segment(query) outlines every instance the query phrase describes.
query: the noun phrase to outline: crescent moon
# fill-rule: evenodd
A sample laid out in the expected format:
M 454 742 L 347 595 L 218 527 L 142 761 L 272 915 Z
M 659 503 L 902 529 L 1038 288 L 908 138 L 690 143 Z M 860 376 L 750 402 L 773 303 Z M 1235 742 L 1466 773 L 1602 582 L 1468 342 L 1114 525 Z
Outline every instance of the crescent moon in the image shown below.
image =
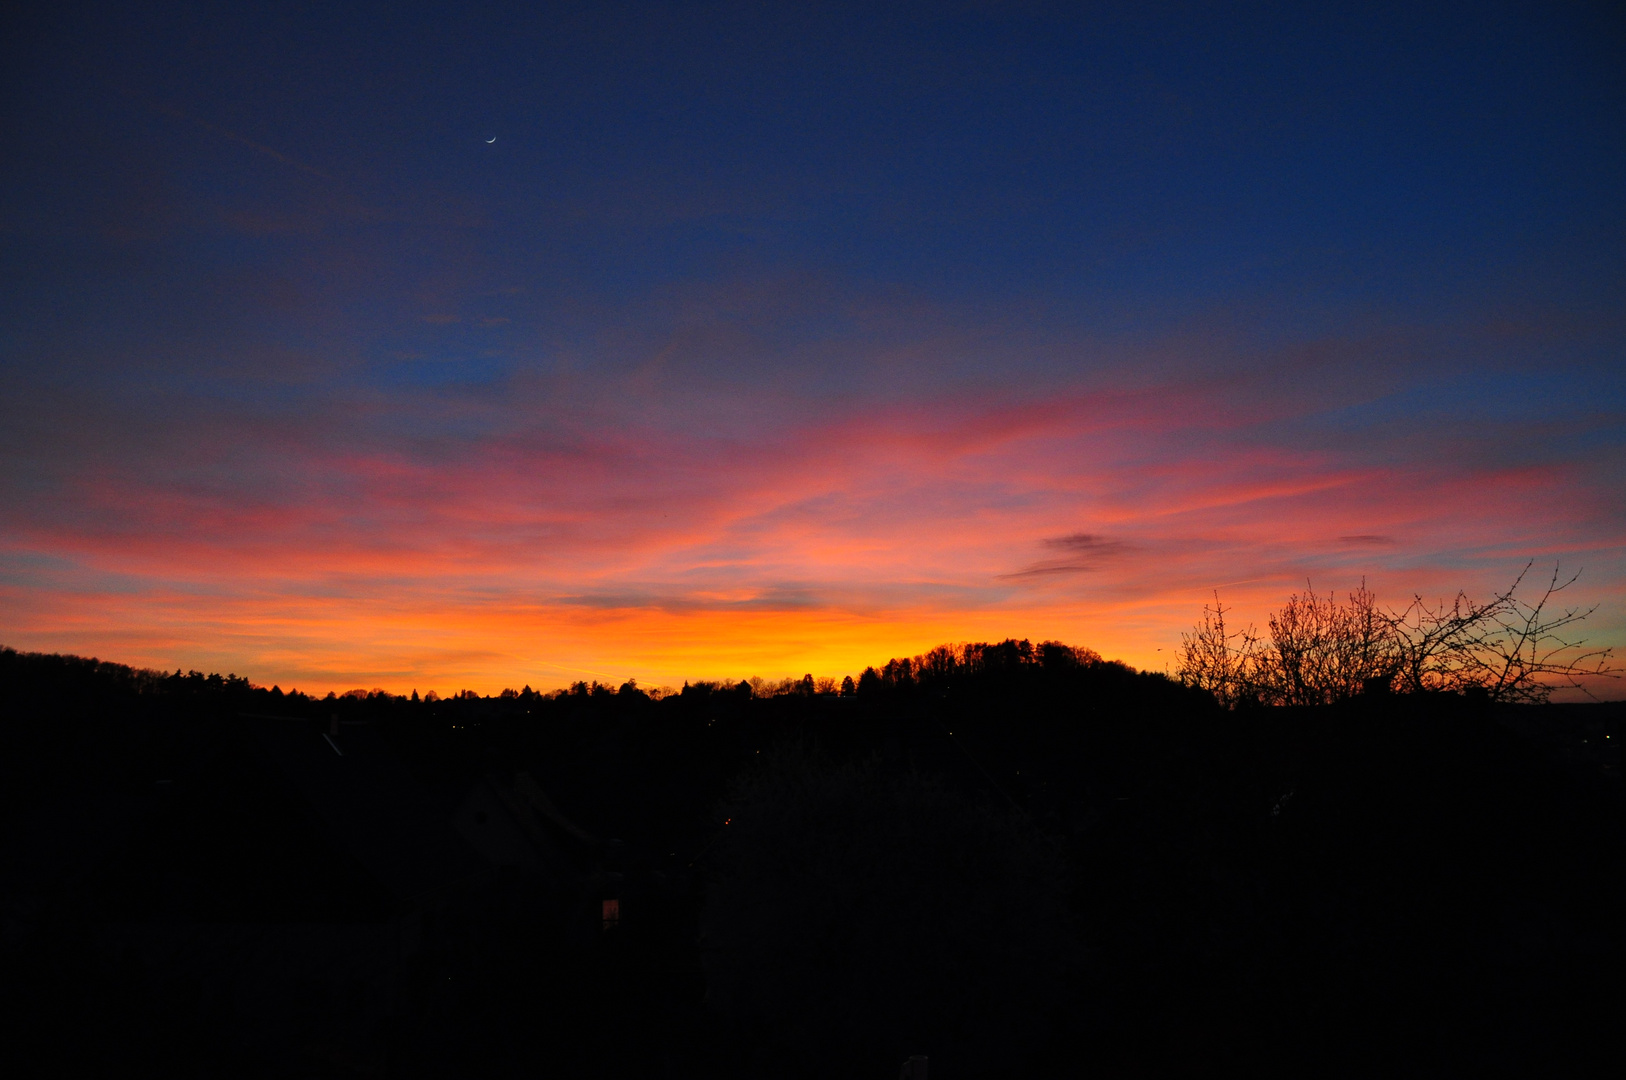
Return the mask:
M 494 136 L 487 140 L 486 141 L 487 144 L 492 144 L 496 142 L 496 137 Z

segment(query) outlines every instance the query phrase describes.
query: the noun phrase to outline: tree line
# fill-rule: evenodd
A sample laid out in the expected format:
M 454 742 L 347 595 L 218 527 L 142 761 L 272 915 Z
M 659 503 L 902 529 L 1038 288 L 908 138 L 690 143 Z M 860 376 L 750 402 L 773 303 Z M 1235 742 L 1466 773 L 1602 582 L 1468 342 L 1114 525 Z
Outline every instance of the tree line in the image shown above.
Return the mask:
M 1138 671 L 1065 643 L 1022 640 L 947 645 L 870 667 L 846 684 L 815 679 L 695 682 L 667 695 L 626 682 L 417 699 L 376 690 L 316 697 L 195 672 L 147 672 L 94 660 L 0 652 L 0 848 L 0 855 L 68 849 L 73 820 L 127 822 L 123 854 L 66 853 L 82 874 L 36 902 L 25 875 L 1 875 L 0 1010 L 29 1034 L 25 1045 L 96 1074 L 171 1053 L 167 1074 L 251 1074 L 248 1031 L 275 1030 L 292 1075 L 325 1075 L 316 1036 L 335 1030 L 393 1075 L 516 1074 L 542 1067 L 570 1074 L 892 1076 L 910 1055 L 929 1054 L 933 1076 L 1196 1073 L 1225 1060 L 1251 1072 L 1555 1070 L 1566 1074 L 1607 1042 L 1620 1007 L 1622 859 L 1617 705 L 1506 709 L 1484 662 L 1456 681 L 1410 676 L 1397 659 L 1440 655 L 1439 639 L 1392 641 L 1436 624 L 1381 607 L 1363 587 L 1360 600 L 1300 595 L 1273 616 L 1230 685 Z M 619 927 L 582 942 L 549 931 L 548 906 L 503 877 L 423 922 L 423 946 L 409 965 L 369 974 L 390 1011 L 382 1027 L 344 1011 L 357 996 L 351 974 L 312 979 L 274 1016 L 196 993 L 178 966 L 135 967 L 93 946 L 104 929 L 156 911 L 179 938 L 203 943 L 236 896 L 270 906 L 274 882 L 337 906 L 328 878 L 283 871 L 328 864 L 293 842 L 307 816 L 260 773 L 246 717 L 300 717 L 324 732 L 335 715 L 365 731 L 446 807 L 489 775 L 531 775 L 568 819 L 596 839 L 604 873 L 621 875 Z M 1426 618 L 1523 612 L 1538 638 L 1558 618 L 1548 597 L 1430 605 Z M 212 898 L 209 918 L 189 913 L 190 897 Z M 245 983 L 277 974 L 247 965 Z

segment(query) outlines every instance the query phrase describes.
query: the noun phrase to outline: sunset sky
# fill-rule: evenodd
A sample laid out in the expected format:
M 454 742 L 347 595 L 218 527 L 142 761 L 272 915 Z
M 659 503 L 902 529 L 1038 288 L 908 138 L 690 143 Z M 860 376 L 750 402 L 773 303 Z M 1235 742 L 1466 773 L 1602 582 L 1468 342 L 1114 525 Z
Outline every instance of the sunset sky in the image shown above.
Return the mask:
M 1159 671 L 1213 592 L 1256 621 L 1295 588 L 1347 591 L 1365 577 L 1383 601 L 1504 587 L 1527 562 L 1583 570 L 1575 601 L 1601 605 L 1585 631 L 1598 644 L 1626 645 L 1626 26 L 1610 4 L 1193 6 L 1049 4 L 596 4 L 41 6 L 0 33 L 0 644 L 170 669 L 224 670 L 307 691 L 554 688 L 579 679 L 675 686 L 694 678 L 845 674 L 946 641 L 1054 637 Z

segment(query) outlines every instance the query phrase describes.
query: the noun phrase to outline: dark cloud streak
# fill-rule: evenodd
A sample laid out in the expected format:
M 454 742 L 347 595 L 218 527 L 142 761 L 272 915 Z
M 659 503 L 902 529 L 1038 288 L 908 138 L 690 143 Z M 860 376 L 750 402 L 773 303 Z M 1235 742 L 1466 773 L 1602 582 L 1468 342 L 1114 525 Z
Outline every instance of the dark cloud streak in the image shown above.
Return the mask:
M 1066 551 L 1065 556 L 1035 563 L 1019 571 L 998 576 L 1000 580 L 1021 581 L 1096 572 L 1107 564 L 1122 559 L 1137 550 L 1130 544 L 1089 533 L 1077 533 L 1059 537 L 1042 539 L 1041 544 L 1046 548 Z

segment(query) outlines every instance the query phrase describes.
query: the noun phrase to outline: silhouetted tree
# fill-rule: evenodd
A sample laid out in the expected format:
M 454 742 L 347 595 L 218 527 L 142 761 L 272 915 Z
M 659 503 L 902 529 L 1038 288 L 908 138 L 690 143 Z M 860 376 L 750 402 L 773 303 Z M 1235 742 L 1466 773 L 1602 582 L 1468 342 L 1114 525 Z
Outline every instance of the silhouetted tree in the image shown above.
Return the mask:
M 1281 610 L 1269 617 L 1270 649 L 1263 654 L 1266 662 L 1258 680 L 1260 692 L 1273 702 L 1290 705 L 1320 705 L 1355 697 L 1375 679 L 1393 679 L 1398 667 L 1398 633 L 1392 618 L 1376 607 L 1374 594 L 1362 582 L 1345 603 L 1339 603 L 1331 593 L 1324 598 L 1310 590 L 1291 596 Z
M 1443 602 L 1430 606 L 1418 595 L 1406 609 L 1391 616 L 1398 648 L 1397 688 L 1410 692 L 1483 690 L 1495 701 L 1544 702 L 1557 686 L 1582 687 L 1581 677 L 1619 677 L 1610 663 L 1613 649 L 1585 650 L 1585 639 L 1572 637 L 1567 628 L 1589 617 L 1598 608 L 1567 608 L 1555 614 L 1548 609 L 1555 597 L 1578 580 L 1579 572 L 1562 581 L 1557 566 L 1541 596 L 1530 604 L 1516 595 L 1533 562 L 1526 565 L 1509 588 L 1481 604 L 1459 592 L 1448 608 Z
M 1261 696 L 1254 682 L 1264 663 L 1262 641 L 1252 624 L 1235 631 L 1226 622 L 1227 611 L 1216 593 L 1214 607 L 1204 606 L 1199 622 L 1190 634 L 1183 634 L 1176 674 L 1184 684 L 1210 692 L 1223 707 L 1231 708 Z
M 1560 686 L 1583 688 L 1583 677 L 1616 677 L 1609 649 L 1586 651 L 1584 639 L 1572 637 L 1567 628 L 1587 618 L 1597 608 L 1550 610 L 1554 597 L 1578 580 L 1578 573 L 1563 581 L 1556 567 L 1545 591 L 1532 603 L 1517 594 L 1532 564 L 1527 564 L 1509 588 L 1480 603 L 1461 592 L 1450 602 L 1428 603 L 1419 595 L 1403 610 L 1382 610 L 1364 582 L 1341 603 L 1333 594 L 1295 593 L 1268 619 L 1268 641 L 1250 625 L 1233 631 L 1217 595 L 1191 633 L 1182 636 L 1177 673 L 1183 683 L 1209 691 L 1226 708 L 1247 702 L 1274 705 L 1320 705 L 1346 700 L 1366 691 L 1481 693 L 1496 702 L 1544 702 Z

